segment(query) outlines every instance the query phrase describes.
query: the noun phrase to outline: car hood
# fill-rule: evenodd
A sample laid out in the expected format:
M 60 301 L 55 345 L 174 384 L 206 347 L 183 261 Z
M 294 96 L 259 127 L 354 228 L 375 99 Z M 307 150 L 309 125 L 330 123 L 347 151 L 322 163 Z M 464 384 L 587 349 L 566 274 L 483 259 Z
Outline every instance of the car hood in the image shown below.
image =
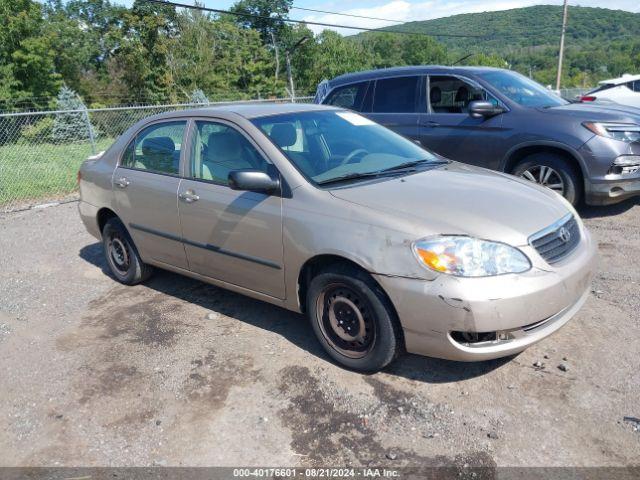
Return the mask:
M 371 182 L 331 190 L 331 194 L 343 200 L 383 212 L 397 219 L 401 217 L 411 223 L 411 233 L 420 237 L 437 234 L 464 234 L 485 239 L 504 242 L 516 246 L 526 245 L 529 236 L 547 227 L 570 212 L 568 205 L 560 199 L 555 192 L 518 178 L 476 167 L 453 162 L 447 165 L 402 177 Z
M 571 104 L 543 109 L 538 110 L 553 115 L 571 116 L 581 121 L 598 121 L 611 122 L 634 123 L 640 124 L 640 109 L 632 107 L 616 104 L 573 103 Z

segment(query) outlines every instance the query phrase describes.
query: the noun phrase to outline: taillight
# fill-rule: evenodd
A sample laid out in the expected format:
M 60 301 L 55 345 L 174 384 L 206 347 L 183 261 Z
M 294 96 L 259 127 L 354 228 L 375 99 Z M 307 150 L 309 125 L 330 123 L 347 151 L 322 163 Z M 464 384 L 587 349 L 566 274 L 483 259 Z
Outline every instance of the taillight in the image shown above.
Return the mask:
M 587 96 L 582 96 L 580 99 L 581 102 L 592 102 L 596 101 L 597 97 L 593 96 L 591 96 L 585 95 Z

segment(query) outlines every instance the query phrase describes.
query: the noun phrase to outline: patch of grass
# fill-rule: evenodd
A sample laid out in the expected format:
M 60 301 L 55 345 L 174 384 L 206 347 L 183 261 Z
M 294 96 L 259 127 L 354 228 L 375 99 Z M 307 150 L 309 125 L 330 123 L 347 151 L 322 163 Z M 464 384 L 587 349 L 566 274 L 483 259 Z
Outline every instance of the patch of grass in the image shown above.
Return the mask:
M 39 199 L 72 193 L 77 189 L 76 179 L 78 170 L 81 164 L 88 156 L 92 155 L 91 145 L 87 143 L 75 143 L 63 145 L 47 144 L 26 145 L 14 144 L 0 146 L 0 207 L 14 202 Z M 113 143 L 113 139 L 102 139 L 96 142 L 96 152 L 105 150 Z

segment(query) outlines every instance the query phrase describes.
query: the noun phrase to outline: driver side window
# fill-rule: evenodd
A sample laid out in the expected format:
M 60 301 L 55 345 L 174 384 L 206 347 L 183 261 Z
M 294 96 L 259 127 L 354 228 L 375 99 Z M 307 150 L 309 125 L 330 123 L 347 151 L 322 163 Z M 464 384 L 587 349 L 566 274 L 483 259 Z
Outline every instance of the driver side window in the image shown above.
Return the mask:
M 468 113 L 468 107 L 470 102 L 477 100 L 486 100 L 498 106 L 499 102 L 490 94 L 482 88 L 453 76 L 431 76 L 429 80 L 429 90 L 428 95 L 430 107 L 432 113 L 451 113 L 464 114 Z

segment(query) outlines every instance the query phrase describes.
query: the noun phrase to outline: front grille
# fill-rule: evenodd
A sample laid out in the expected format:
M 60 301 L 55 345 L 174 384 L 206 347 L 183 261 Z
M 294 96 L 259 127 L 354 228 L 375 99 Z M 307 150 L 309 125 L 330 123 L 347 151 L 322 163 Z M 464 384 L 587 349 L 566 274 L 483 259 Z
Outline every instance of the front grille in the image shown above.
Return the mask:
M 573 215 L 569 215 L 547 228 L 531 236 L 529 242 L 546 261 L 550 264 L 556 263 L 564 258 L 568 255 L 576 248 L 580 241 L 580 230 L 577 221 Z

